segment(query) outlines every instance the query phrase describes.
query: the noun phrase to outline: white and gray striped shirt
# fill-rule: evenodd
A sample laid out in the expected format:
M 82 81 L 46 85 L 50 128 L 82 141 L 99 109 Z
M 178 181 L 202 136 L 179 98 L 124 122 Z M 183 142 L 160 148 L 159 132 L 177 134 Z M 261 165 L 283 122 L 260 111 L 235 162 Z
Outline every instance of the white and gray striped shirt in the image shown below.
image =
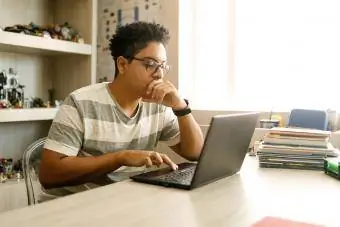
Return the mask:
M 173 113 L 172 109 L 161 104 L 142 102 L 139 105 L 135 115 L 131 118 L 125 115 L 125 114 L 109 90 L 108 83 L 100 83 L 78 89 L 70 94 L 64 101 L 60 107 L 52 123 L 45 146 L 46 148 L 68 156 L 96 156 L 111 152 L 122 150 L 154 150 L 160 140 L 168 145 L 172 146 L 179 143 L 179 129 L 177 117 Z
M 131 149 L 146 150 L 154 150 L 158 142 L 162 141 L 171 146 L 179 143 L 179 128 L 177 119 L 170 108 L 154 103 L 141 102 L 135 115 L 131 118 L 125 115 L 121 108 L 109 91 L 107 83 L 101 83 L 85 87 L 75 91 L 68 96 L 61 106 L 51 126 L 45 148 L 70 156 L 85 155 L 91 155 L 95 156 L 114 151 Z

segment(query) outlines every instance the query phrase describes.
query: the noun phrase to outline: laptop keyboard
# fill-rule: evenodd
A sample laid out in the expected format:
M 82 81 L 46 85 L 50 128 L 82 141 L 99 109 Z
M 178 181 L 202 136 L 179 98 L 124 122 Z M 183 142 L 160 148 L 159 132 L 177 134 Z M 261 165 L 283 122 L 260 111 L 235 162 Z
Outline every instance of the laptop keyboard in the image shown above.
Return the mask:
M 157 177 L 157 179 L 168 182 L 171 182 L 178 183 L 186 185 L 190 185 L 192 179 L 195 171 L 196 166 L 191 166 L 191 167 L 180 170 L 174 171 L 164 175 L 160 176 Z

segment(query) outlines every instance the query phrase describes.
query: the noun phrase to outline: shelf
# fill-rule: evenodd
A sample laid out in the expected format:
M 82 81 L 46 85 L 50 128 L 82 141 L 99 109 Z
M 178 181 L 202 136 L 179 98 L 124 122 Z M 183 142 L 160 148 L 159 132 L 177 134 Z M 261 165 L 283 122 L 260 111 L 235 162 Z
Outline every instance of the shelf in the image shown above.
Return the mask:
M 52 120 L 55 116 L 58 109 L 56 108 L 32 108 L 28 109 L 0 109 L 0 122 L 12 122 L 31 121 L 48 120 Z
M 69 41 L 58 40 L 22 34 L 9 32 L 5 32 L 0 30 L 0 52 L 7 52 L 26 53 L 30 54 L 53 55 L 73 54 L 80 55 L 92 55 L 92 50 L 91 45 L 87 44 L 82 44 Z

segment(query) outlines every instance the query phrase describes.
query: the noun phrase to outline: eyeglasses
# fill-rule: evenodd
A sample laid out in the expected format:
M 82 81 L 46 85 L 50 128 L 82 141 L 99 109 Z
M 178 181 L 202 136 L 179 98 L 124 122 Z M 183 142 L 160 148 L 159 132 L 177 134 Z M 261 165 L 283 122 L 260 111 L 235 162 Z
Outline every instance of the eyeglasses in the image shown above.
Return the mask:
M 142 62 L 147 72 L 151 72 L 152 74 L 156 73 L 160 68 L 163 72 L 163 74 L 167 74 L 170 70 L 170 66 L 165 63 L 159 63 L 156 61 L 149 58 L 141 58 L 131 57 L 130 59 L 136 60 Z

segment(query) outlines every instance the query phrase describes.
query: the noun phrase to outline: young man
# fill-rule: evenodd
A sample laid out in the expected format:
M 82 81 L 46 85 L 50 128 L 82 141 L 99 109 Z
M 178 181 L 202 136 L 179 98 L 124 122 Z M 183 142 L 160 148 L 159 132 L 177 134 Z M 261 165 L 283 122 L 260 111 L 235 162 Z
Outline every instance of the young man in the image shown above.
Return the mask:
M 115 172 L 119 174 L 120 170 L 127 167 L 132 167 L 132 171 L 144 166 L 148 167 L 166 164 L 175 170 L 177 166 L 168 156 L 154 151 L 159 141 L 164 141 L 177 153 L 186 159 L 194 161 L 198 159 L 203 143 L 203 135 L 192 115 L 187 101 L 181 98 L 177 90 L 172 83 L 163 79 L 169 69 L 165 47 L 169 39 L 169 31 L 162 26 L 154 23 L 138 22 L 118 28 L 115 34 L 110 41 L 111 54 L 115 63 L 115 79 L 109 83 L 101 83 L 82 88 L 71 93 L 62 104 L 52 124 L 42 156 L 39 176 L 42 186 L 46 189 L 65 188 L 97 181 L 108 173 Z

